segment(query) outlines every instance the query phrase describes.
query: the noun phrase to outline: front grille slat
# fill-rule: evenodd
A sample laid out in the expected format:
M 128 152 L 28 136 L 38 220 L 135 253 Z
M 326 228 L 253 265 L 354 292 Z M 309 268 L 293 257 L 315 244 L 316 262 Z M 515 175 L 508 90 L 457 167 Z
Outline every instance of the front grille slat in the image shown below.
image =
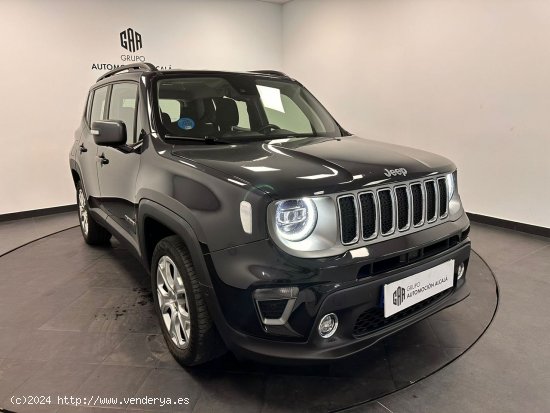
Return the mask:
M 356 242 L 358 237 L 358 228 L 357 207 L 354 195 L 346 195 L 338 198 L 338 203 L 340 214 L 341 240 L 344 245 Z
M 394 227 L 393 214 L 394 216 L 393 207 L 392 195 L 390 189 L 384 189 L 378 191 L 378 197 L 380 205 L 380 226 L 382 235 L 387 235 L 393 232 Z
M 435 185 L 434 181 L 428 181 L 425 183 L 426 191 L 426 218 L 427 222 L 432 222 L 436 217 L 436 192 Z
M 364 193 L 359 195 L 360 204 L 362 220 L 362 235 L 364 239 L 369 239 L 376 235 L 376 206 L 374 194 L 369 192 L 370 193 Z
M 413 225 L 416 226 L 421 225 L 423 220 L 423 214 L 424 204 L 423 197 L 422 188 L 421 184 L 417 183 L 411 185 L 411 189 L 413 209 Z
M 403 233 L 418 231 L 429 225 L 434 225 L 448 217 L 448 198 L 447 178 L 440 175 L 419 180 L 388 185 L 383 187 L 357 193 L 344 194 L 337 197 L 341 242 L 345 245 L 351 245 L 356 243 L 361 239 L 365 241 L 375 241 L 380 237 L 390 237 L 397 236 L 396 232 Z
M 396 187 L 395 190 L 397 209 L 397 222 L 398 230 L 402 231 L 408 228 L 409 224 L 409 198 L 407 189 L 404 185 L 400 187 Z
M 439 194 L 439 216 L 444 218 L 447 214 L 448 210 L 448 197 L 447 180 L 444 178 L 439 178 L 437 182 L 438 182 Z

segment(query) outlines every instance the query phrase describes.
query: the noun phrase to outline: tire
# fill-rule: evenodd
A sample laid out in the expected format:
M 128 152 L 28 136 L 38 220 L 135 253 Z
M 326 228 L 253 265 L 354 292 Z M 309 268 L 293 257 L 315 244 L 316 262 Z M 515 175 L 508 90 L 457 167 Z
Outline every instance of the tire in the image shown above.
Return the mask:
M 94 220 L 90 213 L 85 193 L 80 182 L 78 182 L 76 186 L 76 194 L 80 227 L 85 242 L 91 245 L 104 245 L 108 243 L 111 237 L 111 234 Z
M 171 353 L 179 364 L 185 367 L 201 364 L 220 356 L 226 352 L 225 346 L 209 313 L 205 299 L 187 247 L 179 236 L 170 236 L 160 241 L 156 246 L 153 255 L 151 270 L 151 281 L 155 306 L 164 338 Z

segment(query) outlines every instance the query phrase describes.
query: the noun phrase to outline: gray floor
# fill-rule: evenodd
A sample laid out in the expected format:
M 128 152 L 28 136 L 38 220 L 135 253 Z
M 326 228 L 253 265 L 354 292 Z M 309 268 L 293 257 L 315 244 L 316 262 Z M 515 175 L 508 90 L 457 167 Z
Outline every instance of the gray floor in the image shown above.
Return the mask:
M 349 413 L 370 412 L 393 413 L 418 412 L 513 412 L 546 413 L 550 411 L 550 311 L 548 306 L 550 294 L 550 239 L 484 225 L 473 224 L 471 236 L 474 249 L 485 259 L 494 272 L 499 283 L 500 293 L 499 308 L 493 323 L 487 332 L 476 345 L 460 358 L 436 374 L 410 387 L 365 406 L 349 409 Z
M 29 242 L 69 227 L 78 225 L 78 217 L 75 211 L 66 213 L 56 214 L 33 218 L 29 218 L 13 221 L 0 222 L 0 255 Z
M 166 355 L 165 346 L 159 339 L 156 321 L 141 317 L 138 323 L 111 303 L 121 297 L 81 295 L 89 280 L 85 278 L 66 287 L 67 304 L 81 298 L 84 305 L 107 309 L 104 313 L 98 312 L 93 319 L 85 319 L 87 315 L 58 311 L 59 302 L 46 299 L 34 306 L 21 304 L 16 297 L 2 296 L 0 314 L 13 308 L 30 313 L 34 330 L 33 337 L 0 334 L 0 350 L 13 355 L 0 360 L 0 393 L 4 395 L 16 393 L 39 394 L 58 387 L 71 395 L 89 387 L 94 393 L 123 394 L 133 389 L 147 388 L 147 395 L 187 392 L 192 399 L 198 386 L 215 389 L 215 394 L 201 394 L 199 411 L 226 411 L 246 402 L 239 411 L 259 411 L 262 405 L 251 403 L 251 395 L 266 391 L 245 375 L 234 375 L 232 380 L 218 380 L 216 375 L 200 373 L 189 377 Z M 548 318 L 544 300 L 550 289 L 547 278 L 550 271 L 550 240 L 475 224 L 472 231 L 473 246 L 495 271 L 501 287 L 501 304 L 494 323 L 476 345 L 460 358 L 434 375 L 407 388 L 375 402 L 347 410 L 351 412 L 375 411 L 413 412 L 424 411 L 467 412 L 546 411 L 550 405 L 549 348 Z M 31 278 L 22 282 L 21 289 L 38 289 L 42 283 L 62 283 L 69 274 L 86 273 L 92 267 L 78 267 L 83 258 L 93 262 L 96 269 L 100 260 L 105 259 L 106 251 L 85 249 L 67 256 L 64 264 L 56 258 L 48 260 L 47 249 L 42 250 L 44 265 L 59 265 L 58 280 L 43 276 L 38 267 Z M 123 300 L 126 307 L 147 305 L 147 288 L 140 288 L 141 280 L 127 276 L 116 278 L 117 285 L 112 285 L 114 278 L 95 273 L 93 283 L 116 294 L 120 287 L 131 288 Z M 32 233 L 46 235 L 39 222 L 26 220 L 20 226 L 15 222 L 0 225 L 0 250 L 12 250 L 18 239 L 20 243 L 28 242 Z M 296 410 L 293 406 L 300 397 L 299 386 L 293 394 L 274 392 L 272 404 L 278 407 L 277 411 Z M 135 272 L 133 259 L 115 261 L 106 259 L 108 273 L 117 272 L 128 275 Z M 46 225 L 57 230 L 75 223 L 73 216 L 49 217 Z M 318 382 L 319 397 L 341 397 L 337 392 L 332 396 L 333 382 Z M 44 408 L 39 411 L 111 412 L 119 409 L 68 409 Z M 10 264 L 30 268 L 37 265 L 23 261 Z M 124 330 L 135 326 L 141 329 L 134 334 L 124 334 Z M 75 241 L 60 235 L 59 240 L 67 246 Z M 150 342 L 132 341 L 133 337 L 150 337 Z M 11 269 L 4 266 L 0 270 L 4 275 Z M 57 335 L 47 335 L 48 331 L 58 331 Z M 309 400 L 299 400 L 305 408 Z M 35 411 L 26 407 L 15 411 Z M 71 365 L 72 354 L 79 354 Z M 350 388 L 358 381 L 349 380 Z M 32 324 L 20 330 L 32 329 Z M 4 323 L 3 328 L 14 328 Z M 18 376 L 17 382 L 9 379 Z

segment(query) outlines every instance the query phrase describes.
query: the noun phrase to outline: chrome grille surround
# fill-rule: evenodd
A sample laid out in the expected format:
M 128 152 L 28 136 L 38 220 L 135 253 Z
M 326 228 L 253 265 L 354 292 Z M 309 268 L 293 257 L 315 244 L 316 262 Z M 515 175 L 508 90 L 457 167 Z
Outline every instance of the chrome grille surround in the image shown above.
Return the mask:
M 441 186 L 449 190 L 445 174 L 418 179 L 376 186 L 367 190 L 362 190 L 336 195 L 337 200 L 343 197 L 354 197 L 354 203 L 356 210 L 357 221 L 356 240 L 342 245 L 358 247 L 375 243 L 384 240 L 398 237 L 409 233 L 413 233 L 442 223 L 448 220 L 448 204 L 443 210 L 445 214 L 441 214 L 440 203 L 440 192 Z M 368 215 L 362 211 L 361 196 L 368 194 L 373 196 L 375 207 L 375 232 L 366 239 L 363 233 L 363 218 Z M 382 234 L 382 219 L 380 193 L 389 192 L 390 194 L 392 209 L 391 213 L 392 225 L 391 229 Z M 407 217 L 407 225 L 400 229 L 398 220 L 399 208 L 396 192 L 396 188 L 405 188 L 408 206 Z M 421 192 L 422 219 L 415 226 L 414 221 L 415 204 L 413 200 L 413 192 L 410 187 L 419 185 Z M 433 219 L 427 220 L 428 205 L 429 201 L 433 202 L 435 214 Z M 339 238 L 342 242 L 342 217 L 338 208 L 339 220 Z M 433 185 L 433 199 L 428 199 L 427 185 Z M 445 197 L 449 203 L 448 191 Z

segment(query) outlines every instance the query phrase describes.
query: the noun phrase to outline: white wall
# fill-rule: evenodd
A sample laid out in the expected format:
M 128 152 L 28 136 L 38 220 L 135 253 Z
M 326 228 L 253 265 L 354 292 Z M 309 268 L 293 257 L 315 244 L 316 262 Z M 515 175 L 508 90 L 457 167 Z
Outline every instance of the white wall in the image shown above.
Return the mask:
M 534 0 L 347 0 L 332 1 L 294 0 L 283 6 L 283 67 L 286 72 L 302 81 L 328 108 L 347 129 L 365 137 L 422 148 L 442 154 L 454 160 L 459 168 L 459 187 L 467 211 L 550 228 L 550 2 Z
M 118 34 L 130 26 L 143 36 L 143 48 L 135 53 L 158 65 L 170 65 L 174 68 L 195 68 L 237 70 L 280 68 L 282 54 L 281 5 L 243 0 L 166 0 L 162 1 L 130 0 L 109 1 L 105 0 L 0 0 L 0 180 L 0 214 L 70 204 L 74 203 L 74 190 L 68 166 L 68 155 L 82 111 L 87 91 L 102 72 L 90 70 L 94 63 L 121 63 L 121 54 L 129 54 L 120 46 Z

